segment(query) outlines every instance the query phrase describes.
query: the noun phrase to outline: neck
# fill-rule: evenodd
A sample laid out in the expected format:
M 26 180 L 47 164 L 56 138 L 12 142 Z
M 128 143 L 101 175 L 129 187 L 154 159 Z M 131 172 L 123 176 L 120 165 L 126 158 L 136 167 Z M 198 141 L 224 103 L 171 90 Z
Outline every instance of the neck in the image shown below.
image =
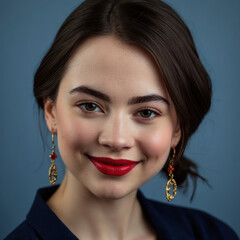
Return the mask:
M 68 172 L 65 176 L 63 181 L 59 188 L 47 202 L 49 206 L 67 227 L 80 239 L 125 239 L 132 238 L 137 233 L 143 232 L 143 228 L 146 224 L 143 217 L 140 205 L 136 197 L 137 191 L 135 191 L 120 199 L 102 199 L 96 196 L 84 187 Z

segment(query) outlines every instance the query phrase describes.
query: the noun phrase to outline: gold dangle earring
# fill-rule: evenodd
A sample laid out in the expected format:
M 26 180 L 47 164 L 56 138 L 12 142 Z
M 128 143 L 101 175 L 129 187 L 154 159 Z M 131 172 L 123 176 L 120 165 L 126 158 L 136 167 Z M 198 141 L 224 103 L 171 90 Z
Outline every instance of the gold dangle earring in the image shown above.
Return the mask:
M 48 175 L 49 181 L 51 185 L 54 185 L 57 179 L 57 169 L 55 164 L 55 160 L 57 157 L 56 153 L 55 152 L 54 136 L 53 132 L 52 135 L 52 151 L 51 155 L 48 156 L 52 159 L 51 160 L 52 163 L 49 169 L 49 171 Z
M 175 197 L 177 190 L 177 186 L 176 182 L 173 177 L 174 177 L 173 172 L 175 170 L 173 166 L 174 164 L 175 156 L 176 152 L 174 147 L 173 151 L 173 155 L 172 158 L 169 163 L 168 171 L 170 179 L 168 181 L 166 185 L 166 197 L 168 201 L 172 201 Z M 173 185 L 173 192 L 172 196 L 169 192 L 170 192 L 170 185 Z

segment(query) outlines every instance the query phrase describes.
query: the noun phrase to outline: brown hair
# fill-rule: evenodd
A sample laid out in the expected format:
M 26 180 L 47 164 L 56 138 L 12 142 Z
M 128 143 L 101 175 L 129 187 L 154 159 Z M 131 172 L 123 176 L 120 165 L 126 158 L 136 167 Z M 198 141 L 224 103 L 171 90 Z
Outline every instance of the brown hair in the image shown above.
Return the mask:
M 194 184 L 194 192 L 196 188 L 196 176 L 204 180 L 198 173 L 196 164 L 183 156 L 186 145 L 190 137 L 196 130 L 210 107 L 212 90 L 209 76 L 202 64 L 200 60 L 190 32 L 186 25 L 175 11 L 165 3 L 159 0 L 86 0 L 73 11 L 65 21 L 59 30 L 50 49 L 45 56 L 36 72 L 34 80 L 34 92 L 39 108 L 43 108 L 43 97 L 50 97 L 53 101 L 56 99 L 60 82 L 65 71 L 69 60 L 76 49 L 83 41 L 91 37 L 103 35 L 114 35 L 120 40 L 127 44 L 132 44 L 140 46 L 152 55 L 158 65 L 160 73 L 175 107 L 182 134 L 181 140 L 176 148 L 176 162 L 174 176 L 179 186 L 186 180 L 188 176 L 192 177 Z M 163 170 L 167 174 L 167 162 Z

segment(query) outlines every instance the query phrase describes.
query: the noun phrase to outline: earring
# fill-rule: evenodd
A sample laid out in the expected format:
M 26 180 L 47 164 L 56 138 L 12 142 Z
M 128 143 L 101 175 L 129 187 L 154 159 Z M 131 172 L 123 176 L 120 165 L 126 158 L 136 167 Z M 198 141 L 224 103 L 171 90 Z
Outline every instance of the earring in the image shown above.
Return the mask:
M 57 169 L 55 164 L 55 160 L 57 157 L 57 156 L 54 150 L 55 150 L 54 138 L 54 134 L 52 132 L 52 151 L 51 155 L 48 156 L 52 159 L 51 160 L 52 163 L 49 169 L 49 171 L 48 175 L 49 181 L 51 185 L 54 185 L 57 179 Z
M 175 158 L 175 153 L 176 155 L 175 147 L 173 150 L 173 154 L 172 158 L 169 163 L 168 171 L 170 179 L 168 181 L 166 185 L 166 197 L 168 201 L 172 201 L 175 197 L 177 190 L 177 186 L 176 182 L 173 177 L 174 177 L 173 172 L 175 170 L 173 166 Z M 173 192 L 172 196 L 169 192 L 170 192 L 170 185 L 173 185 Z

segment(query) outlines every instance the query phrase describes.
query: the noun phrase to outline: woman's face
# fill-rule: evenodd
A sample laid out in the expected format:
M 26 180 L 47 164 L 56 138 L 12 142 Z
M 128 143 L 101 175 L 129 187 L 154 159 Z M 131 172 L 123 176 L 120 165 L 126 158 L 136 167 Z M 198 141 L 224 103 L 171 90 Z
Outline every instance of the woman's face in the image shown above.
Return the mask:
M 163 84 L 157 68 L 151 56 L 139 47 L 128 45 L 111 36 L 102 36 L 89 39 L 78 48 L 68 64 L 68 68 L 60 84 L 58 95 L 54 105 L 49 99 L 45 99 L 45 117 L 50 131 L 57 133 L 59 151 L 68 171 L 68 176 L 72 177 L 77 183 L 98 197 L 114 199 L 123 197 L 136 190 L 160 171 L 166 162 L 171 148 L 177 145 L 181 135 L 173 105 Z M 110 162 L 101 162 L 101 160 L 91 161 L 91 157 L 112 158 Z M 127 159 L 135 162 L 116 162 L 118 166 L 113 166 L 113 161 L 117 159 Z

